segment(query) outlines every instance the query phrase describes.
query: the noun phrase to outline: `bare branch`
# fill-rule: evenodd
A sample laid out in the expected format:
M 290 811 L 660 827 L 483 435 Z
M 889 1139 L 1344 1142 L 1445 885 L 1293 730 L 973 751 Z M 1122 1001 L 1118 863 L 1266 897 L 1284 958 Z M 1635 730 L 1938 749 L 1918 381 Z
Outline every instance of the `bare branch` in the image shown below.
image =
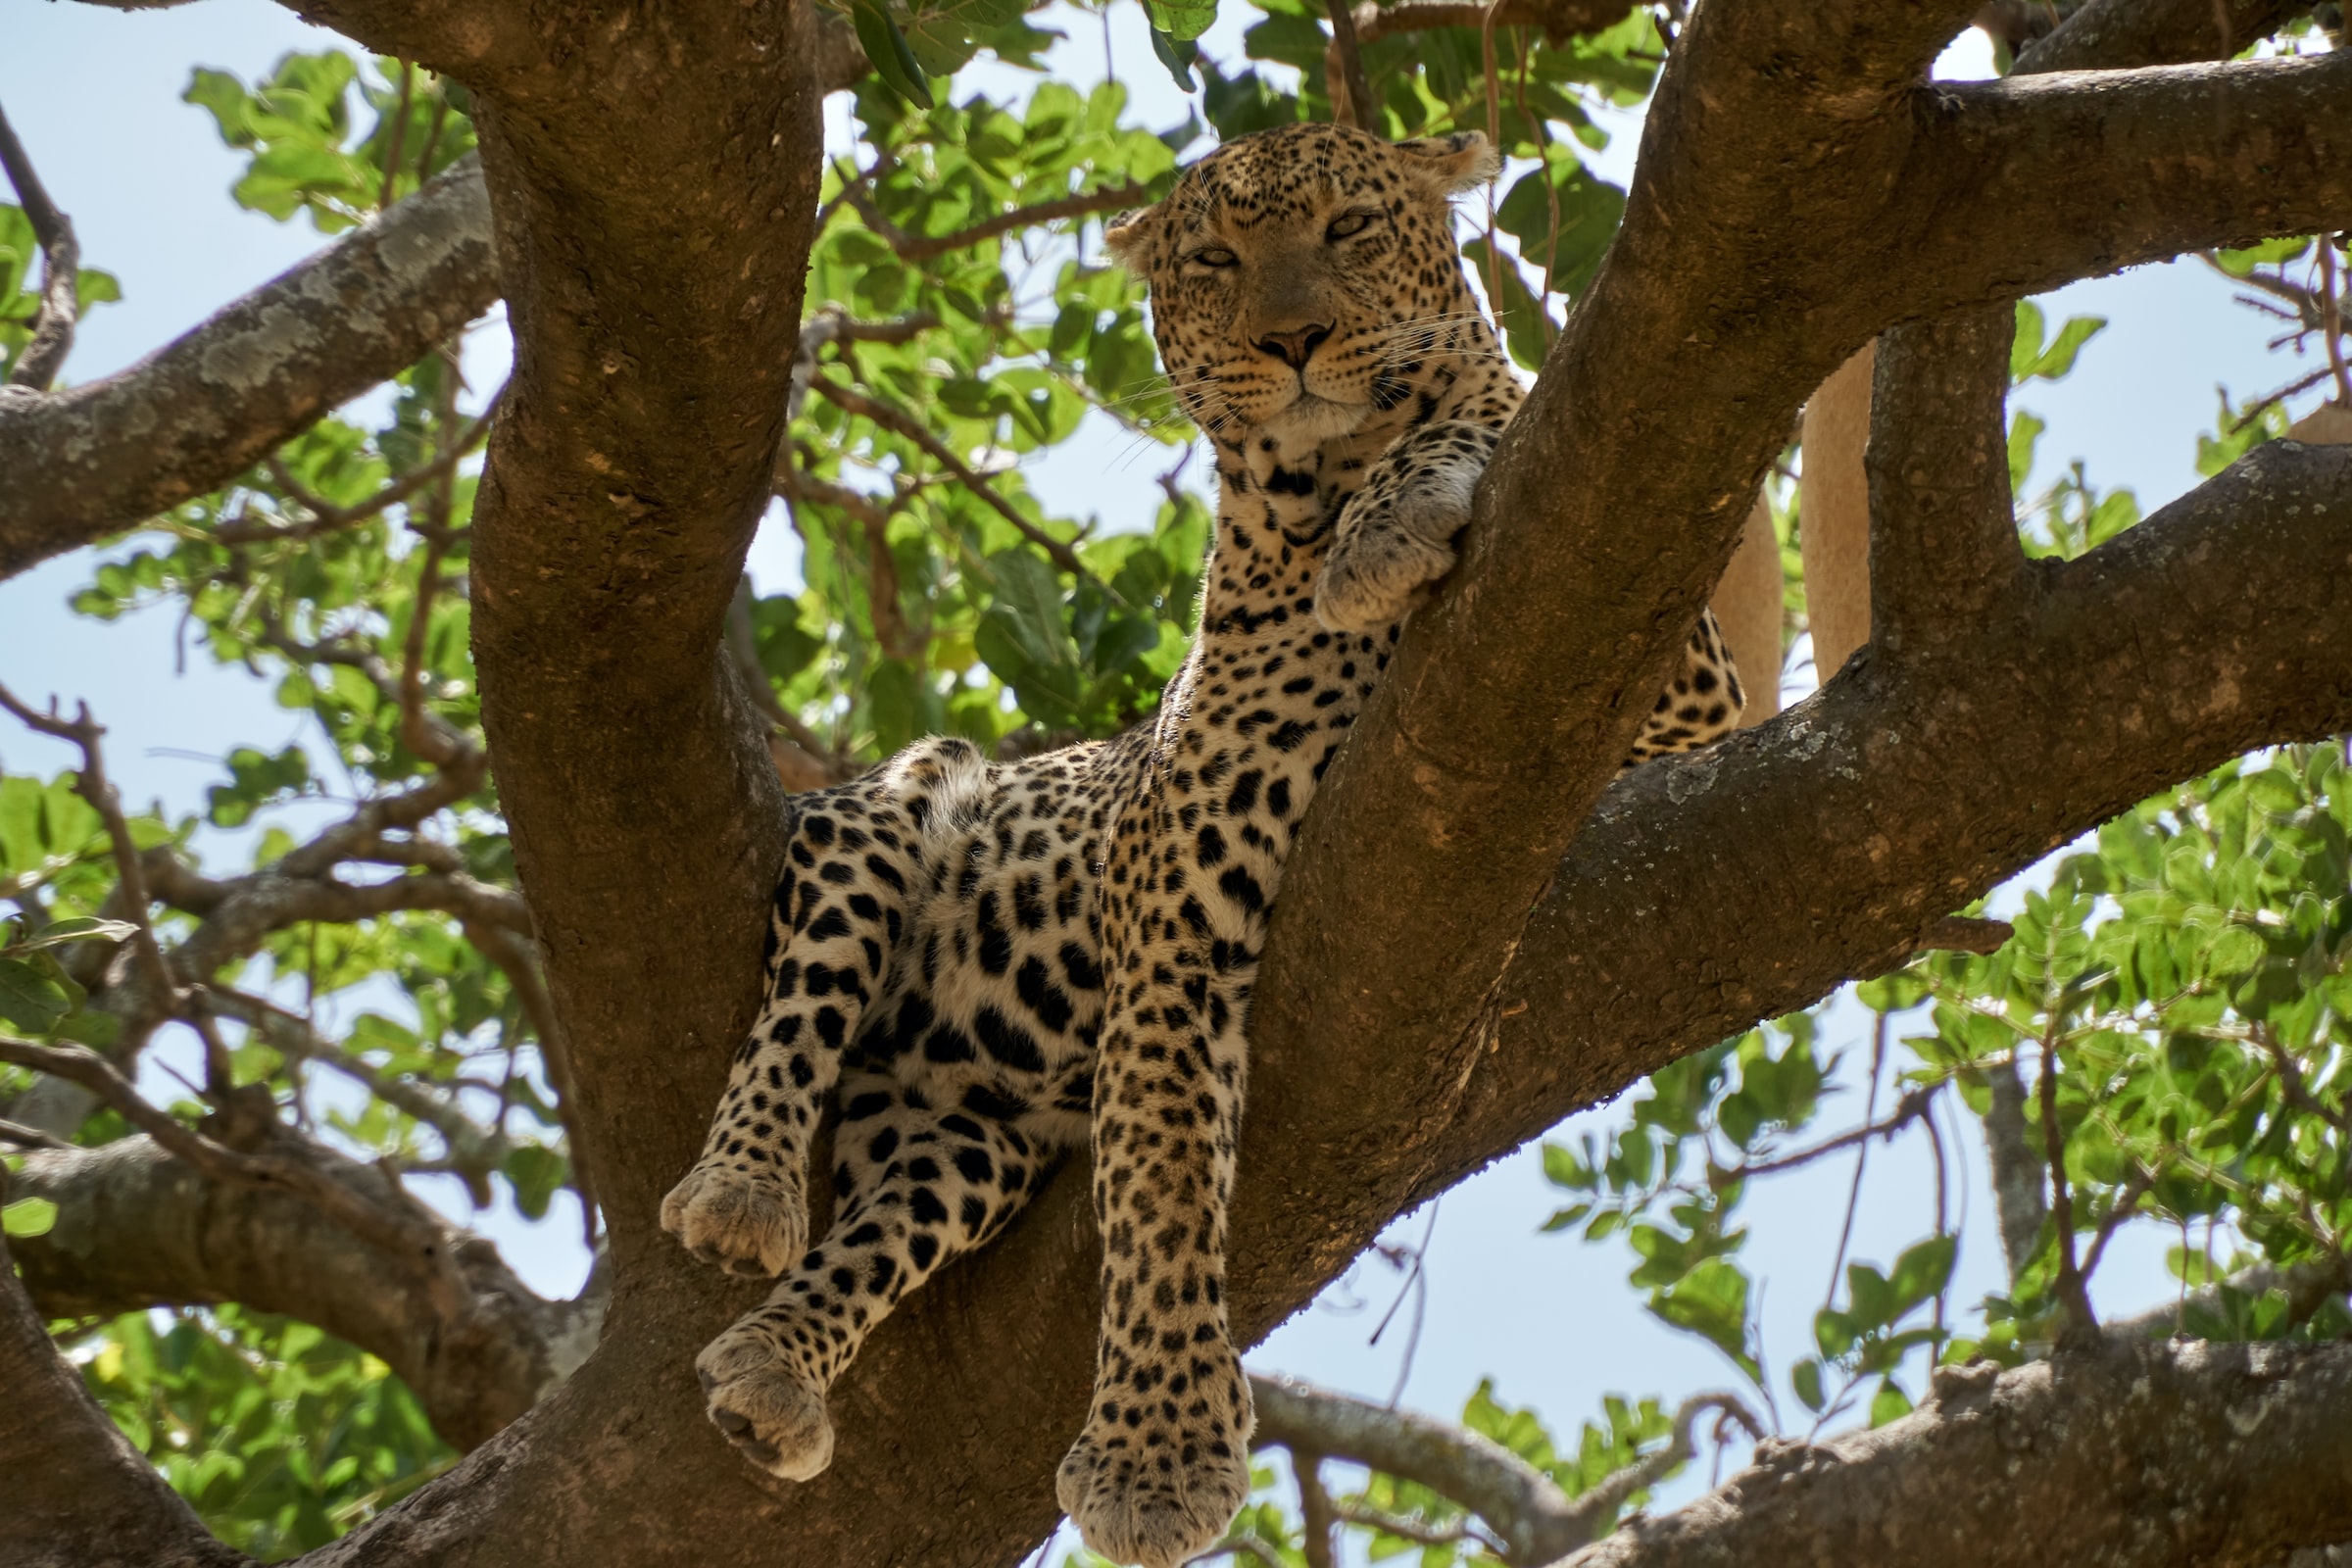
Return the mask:
M 2021 74 L 1993 82 L 1939 84 L 1919 103 L 1919 140 L 1909 165 L 1918 197 L 1954 226 L 1949 277 L 1974 285 L 1950 300 L 2014 298 L 2069 279 L 2215 245 L 2328 228 L 2352 204 L 2352 58 L 2330 55 L 2043 75 Z M 2102 157 L 2085 161 L 2079 152 L 2095 139 Z M 2134 172 L 2128 182 L 2111 177 L 2118 168 Z
M 999 492 L 915 418 L 896 407 L 871 398 L 820 375 L 811 375 L 808 387 L 849 414 L 860 416 L 915 443 L 972 492 L 1047 554 L 1058 568 L 1082 580 L 1098 581 L 1067 543 L 1057 540 L 1021 514 Z
M 1333 104 L 1335 119 L 1378 135 L 1381 116 L 1362 61 L 1353 12 L 1348 0 L 1326 0 L 1333 35 L 1326 52 L 1326 91 Z
M 464 1180 L 476 1206 L 489 1204 L 489 1176 L 498 1169 L 512 1144 L 503 1134 L 479 1124 L 449 1095 L 405 1076 L 380 1070 L 342 1043 L 320 1036 L 307 1019 L 262 997 L 234 990 L 215 989 L 209 995 L 219 1013 L 244 1023 L 290 1061 L 317 1061 L 365 1088 L 370 1095 L 434 1130 L 443 1141 L 450 1166 Z
M 1504 1561 L 1517 1564 L 1547 1563 L 1600 1535 L 1626 1500 L 1668 1475 L 1696 1452 L 1692 1433 L 1697 1416 L 1712 1408 L 1760 1439 L 1764 1431 L 1742 1401 L 1726 1393 L 1695 1395 L 1679 1408 L 1669 1443 L 1571 1500 L 1547 1476 L 1502 1446 L 1467 1429 L 1319 1389 L 1292 1378 L 1252 1375 L 1250 1385 L 1258 1416 L 1256 1440 L 1288 1446 L 1307 1503 L 1307 1478 L 1324 1457 L 1339 1457 L 1424 1486 L 1475 1513 L 1496 1534 Z M 1410 1522 L 1375 1518 L 1357 1520 L 1417 1540 Z M 1308 1553 L 1314 1553 L 1314 1516 L 1334 1517 L 1326 1495 L 1320 1509 L 1308 1507 Z
M 0 685 L 0 705 L 33 731 L 76 745 L 83 758 L 74 790 L 98 813 L 106 828 L 117 864 L 123 896 L 122 906 L 134 927 L 133 943 L 156 1007 L 178 1011 L 178 989 L 172 970 L 157 942 L 149 918 L 151 902 L 144 882 L 141 854 L 130 833 L 120 800 L 107 774 L 99 742 L 106 731 L 92 720 L 86 704 L 79 705 L 75 719 L 66 721 L 54 710 L 45 714 L 33 710 Z
M 49 389 L 72 348 L 78 312 L 79 249 L 71 219 L 54 205 L 4 112 L 0 110 L 0 170 L 4 170 L 42 250 L 43 266 L 40 303 L 30 336 L 11 370 L 6 384 L 37 393 Z
M 1252 1375 L 1250 1382 L 1257 1418 L 1255 1441 L 1358 1461 L 1382 1472 L 1419 1483 L 1481 1516 L 1495 1533 L 1513 1563 L 1547 1562 L 1592 1538 L 1592 1522 L 1545 1475 L 1507 1449 L 1477 1433 L 1408 1411 L 1393 1410 L 1289 1378 Z
M 414 364 L 486 309 L 498 296 L 487 197 L 476 159 L 468 155 L 407 200 L 123 372 L 39 400 L 0 404 L 0 469 L 11 477 L 0 489 L 0 574 L 12 574 L 42 560 L 123 528 L 226 482 L 335 407 Z
M 1363 44 L 1408 32 L 1444 27 L 1481 28 L 1490 24 L 1540 27 L 1552 43 L 1613 25 L 1627 15 L 1629 7 L 1614 0 L 1502 0 L 1492 6 L 1471 0 L 1419 0 L 1385 8 L 1370 0 L 1364 0 L 1354 8 L 1352 20 L 1357 39 Z
M 444 444 L 430 461 L 401 475 L 363 502 L 344 509 L 307 490 L 273 457 L 268 460 L 274 484 L 312 514 L 308 519 L 291 522 L 230 520 L 215 529 L 215 539 L 229 545 L 282 541 L 297 542 L 353 527 L 411 498 L 417 490 L 447 477 L 486 437 L 499 401 L 504 394 L 503 386 L 474 420 L 455 439 Z
M 2086 70 L 2118 70 L 2230 58 L 2255 40 L 2267 36 L 2303 7 L 2292 0 L 2090 0 L 2047 36 L 2019 55 L 2016 72 L 2035 74 Z
M 903 261 L 925 261 L 980 244 L 1014 231 L 1062 220 L 1135 207 L 1152 199 L 1148 187 L 1131 182 L 1012 208 L 949 234 L 934 236 L 914 234 L 890 221 L 870 196 L 871 172 L 844 186 L 843 195 L 867 226 L 887 242 Z

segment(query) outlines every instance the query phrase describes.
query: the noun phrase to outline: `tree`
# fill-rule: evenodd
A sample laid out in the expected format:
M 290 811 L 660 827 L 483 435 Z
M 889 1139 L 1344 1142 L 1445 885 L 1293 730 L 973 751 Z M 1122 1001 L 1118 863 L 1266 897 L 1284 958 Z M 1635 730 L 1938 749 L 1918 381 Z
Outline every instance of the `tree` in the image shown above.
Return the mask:
M 1020 116 L 935 87 L 982 47 L 1019 61 L 1040 38 L 1015 8 L 683 4 L 629 12 L 322 0 L 303 10 L 380 55 L 292 58 L 265 84 L 199 75 L 190 93 L 254 159 L 239 199 L 344 237 L 122 376 L 51 392 L 77 312 L 106 296 L 14 136 L 0 559 L 12 568 L 140 524 L 159 536 L 96 573 L 86 611 L 176 598 L 214 657 L 268 670 L 359 787 L 351 809 L 221 875 L 189 855 L 192 825 L 123 811 L 94 719 L 11 700 L 14 717 L 81 748 L 71 777 L 0 784 L 13 924 L 0 959 L 14 1160 L 0 1446 L 27 1560 L 536 1560 L 1015 1561 L 1052 1526 L 1051 1470 L 1085 1401 L 1094 1270 L 1082 1180 L 1065 1172 L 1011 1234 L 895 1316 L 837 1394 L 834 1470 L 789 1491 L 736 1463 L 703 1421 L 689 1358 L 750 1293 L 684 1260 L 655 1228 L 756 1002 L 758 935 L 789 808 L 784 796 L 938 726 L 1015 750 L 1147 712 L 1183 643 L 1204 514 L 1175 475 L 1153 528 L 1098 536 L 1045 513 L 1002 458 L 1062 439 L 1089 406 L 1178 446 L 1129 281 L 1037 231 L 1159 192 L 1192 131 L 1126 124 L 1118 92 L 1041 88 Z M 1252 53 L 1305 72 L 1298 94 L 1198 55 L 1203 8 L 1153 9 L 1165 68 L 1199 74 L 1218 131 L 1339 111 L 1397 134 L 1478 123 L 1528 159 L 1471 256 L 1538 387 L 1493 468 L 1452 584 L 1420 615 L 1305 828 L 1260 983 L 1232 1301 L 1245 1340 L 1305 1301 L 1396 1214 L 1582 1106 L 1652 1078 L 1619 1136 L 1553 1158 L 1567 1224 L 1633 1237 L 1659 1315 L 1752 1361 L 1733 1215 L 1752 1177 L 1916 1126 L 1964 1096 L 2002 1164 L 2012 1289 L 1972 1345 L 1954 1341 L 1941 1236 L 1845 1281 L 1790 1392 L 1827 1413 L 1868 1396 L 1876 1432 L 1776 1446 L 1707 1502 L 1590 1545 L 1594 1561 L 1786 1554 L 2256 1562 L 2352 1538 L 2343 1298 L 2345 817 L 2343 652 L 2352 453 L 2283 440 L 2275 405 L 2224 426 L 2207 484 L 2147 519 L 2077 483 L 2020 518 L 2008 384 L 2073 353 L 2011 302 L 2077 275 L 2211 247 L 2342 362 L 2336 281 L 2352 166 L 2343 57 L 2242 49 L 2302 24 L 2267 0 L 2089 0 L 1991 84 L 1925 82 L 1967 6 L 1833 3 L 1790 14 L 1737 0 L 1658 13 L 1503 6 L 1264 7 Z M 1726 563 L 1807 395 L 1875 338 L 1868 465 L 1870 644 L 1812 702 L 1707 754 L 1607 777 Z M 1271 1493 L 1230 1549 L 1324 1562 L 1334 1525 L 1541 1562 L 1584 1544 L 1694 1446 L 1701 1409 L 1626 1408 L 1563 1461 L 1528 1414 L 1473 1401 L 1469 1438 L 1269 1386 L 1265 1429 L 1305 1483 L 1294 1524 Z M 599 1276 L 577 1302 L 544 1302 L 401 1180 L 431 1166 L 542 1210 L 565 1188 L 602 1221 Z M 1851 976 L 1886 1015 L 1931 1010 L 1893 1109 L 1810 1144 L 1824 1063 L 1801 1011 Z M 2239 1340 L 2161 1343 L 2093 1316 L 2082 1281 L 2128 1215 L 2231 1226 L 2248 1257 L 2183 1255 L 2174 1320 Z M 1652 92 L 1639 176 L 1618 194 L 1557 143 L 1587 95 Z M 450 340 L 494 298 L 506 301 L 517 365 L 492 415 L 466 413 Z M 308 752 L 232 754 L 209 815 L 235 823 L 314 789 Z M 806 542 L 808 593 L 750 599 L 743 552 L 776 494 Z M 2008 934 L 1952 911 L 2102 822 L 2098 850 L 2062 863 Z M 413 1008 L 322 1035 L 300 1003 L 375 977 Z M 202 1064 L 184 1109 L 138 1092 L 139 1059 L 177 1035 Z M 827 165 L 816 106 L 851 90 L 870 164 Z M 42 1319 L 114 1319 L 78 1376 Z M 389 377 L 399 390 L 377 429 L 327 413 Z M 220 1302 L 165 1333 L 121 1312 Z M 1371 1467 L 1335 1499 L 1315 1456 Z

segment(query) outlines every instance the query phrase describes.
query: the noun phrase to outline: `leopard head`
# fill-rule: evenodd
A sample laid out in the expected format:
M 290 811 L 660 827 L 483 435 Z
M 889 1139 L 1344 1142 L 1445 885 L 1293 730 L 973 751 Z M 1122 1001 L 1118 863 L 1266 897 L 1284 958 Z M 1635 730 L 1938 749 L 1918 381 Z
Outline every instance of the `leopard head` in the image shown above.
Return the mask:
M 1245 429 L 1311 443 L 1346 434 L 1459 368 L 1448 362 L 1494 351 L 1466 285 L 1451 224 L 1450 200 L 1494 178 L 1500 162 L 1485 136 L 1474 131 L 1392 143 L 1349 126 L 1300 122 L 1238 138 L 1194 164 L 1161 202 L 1114 220 L 1105 237 L 1112 255 L 1148 281 L 1161 364 L 1195 420 L 1211 435 L 1233 441 Z

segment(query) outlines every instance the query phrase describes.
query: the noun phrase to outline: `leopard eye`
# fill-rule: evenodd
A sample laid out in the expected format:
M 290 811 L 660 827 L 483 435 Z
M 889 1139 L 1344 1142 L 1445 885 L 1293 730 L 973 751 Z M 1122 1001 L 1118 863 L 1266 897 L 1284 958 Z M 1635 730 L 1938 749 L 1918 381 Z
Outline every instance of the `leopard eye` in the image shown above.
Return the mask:
M 1232 250 L 1221 247 L 1206 247 L 1189 254 L 1184 260 L 1212 268 L 1228 268 L 1236 265 L 1239 259 Z
M 1350 213 L 1334 220 L 1327 228 L 1326 241 L 1335 241 L 1350 237 L 1363 231 L 1372 224 L 1374 215 L 1366 213 Z

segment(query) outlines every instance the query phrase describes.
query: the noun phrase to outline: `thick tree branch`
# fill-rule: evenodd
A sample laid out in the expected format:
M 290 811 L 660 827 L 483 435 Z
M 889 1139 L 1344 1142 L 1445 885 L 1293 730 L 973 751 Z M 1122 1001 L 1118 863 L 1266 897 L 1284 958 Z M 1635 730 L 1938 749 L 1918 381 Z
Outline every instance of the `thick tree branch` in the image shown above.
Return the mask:
M 1934 249 L 1967 290 L 1953 300 L 2015 298 L 2081 277 L 2205 247 L 2328 228 L 2352 220 L 2352 58 L 2337 52 L 2320 56 L 2053 74 L 2019 74 L 1994 82 L 1941 84 L 1917 98 L 1918 142 L 1909 161 L 1900 225 L 1925 243 L 1930 226 L 1943 237 Z
M 1867 1561 L 1888 1568 L 1944 1568 L 1953 1562 L 2025 1568 L 2166 1568 L 2186 1561 L 2253 1568 L 2296 1548 L 2328 1544 L 2352 1533 L 2352 1346 L 2135 1345 L 2067 1355 L 2005 1373 L 1989 1363 L 1936 1370 L 1933 1399 L 1904 1420 L 1819 1446 L 1767 1444 L 1756 1465 L 1694 1505 L 1664 1516 L 1639 1518 L 1566 1562 L 1577 1568 L 1673 1568 L 1685 1564 Z
M 2009 484 L 2005 400 L 2016 315 L 2007 305 L 1994 305 L 1894 329 L 1879 344 L 1871 404 L 1871 431 L 1865 461 L 1869 483 L 1871 641 L 1890 657 L 1899 657 L 1912 641 L 1969 636 L 1983 616 L 2018 592 L 2025 569 Z
M 396 1190 L 379 1202 L 360 1194 L 311 1157 L 313 1150 L 276 1139 L 274 1119 L 266 1113 L 245 1117 L 241 1104 L 223 1104 L 221 1117 L 240 1143 L 259 1142 L 261 1149 L 236 1148 L 183 1124 L 146 1100 L 104 1058 L 80 1046 L 55 1047 L 0 1035 L 0 1060 L 69 1081 L 95 1095 L 162 1148 L 214 1180 L 297 1199 L 394 1260 L 418 1280 L 439 1313 L 454 1320 L 473 1310 L 468 1284 L 455 1263 L 448 1239 L 420 1206 Z
M 2309 6 L 2285 0 L 2090 0 L 2049 35 L 2027 47 L 2018 59 L 2016 72 L 2034 74 L 2085 70 L 2114 70 L 2228 59 Z
M 416 363 L 496 301 L 498 291 L 491 255 L 489 211 L 476 161 L 468 156 L 386 214 L 220 312 L 148 359 L 115 375 L 41 399 L 0 401 L 0 576 L 133 524 L 227 481 L 335 407 Z
M 59 1206 L 49 1233 L 14 1243 L 27 1289 L 46 1317 L 109 1316 L 151 1306 L 233 1302 L 298 1316 L 382 1358 L 416 1393 L 440 1435 L 458 1446 L 473 1446 L 512 1421 L 570 1373 L 593 1347 L 603 1311 L 601 1297 L 555 1303 L 541 1299 L 511 1273 L 492 1245 L 442 1222 L 442 1242 L 468 1285 L 467 1310 L 451 1315 L 416 1286 L 405 1260 L 297 1198 L 216 1179 L 143 1136 L 96 1148 L 33 1152 L 15 1179 L 15 1196 L 45 1198 Z M 386 1210 L 409 1202 L 390 1175 L 282 1134 L 305 1160 L 352 1190 L 359 1201 Z
M 0 1563 L 10 1568 L 40 1568 L 69 1563 L 80 1568 L 149 1568 L 166 1563 L 192 1568 L 228 1568 L 250 1560 L 216 1542 L 190 1509 L 88 1396 L 76 1370 L 60 1355 L 12 1266 L 10 1244 L 0 1240 L 0 1474 L 10 1478 L 6 1527 L 0 1530 Z
M 71 220 L 51 200 L 4 111 L 0 111 L 0 169 L 8 178 L 41 247 L 43 271 L 40 302 L 29 338 L 8 374 L 7 385 L 39 394 L 49 389 L 71 349 L 78 315 L 79 248 Z

